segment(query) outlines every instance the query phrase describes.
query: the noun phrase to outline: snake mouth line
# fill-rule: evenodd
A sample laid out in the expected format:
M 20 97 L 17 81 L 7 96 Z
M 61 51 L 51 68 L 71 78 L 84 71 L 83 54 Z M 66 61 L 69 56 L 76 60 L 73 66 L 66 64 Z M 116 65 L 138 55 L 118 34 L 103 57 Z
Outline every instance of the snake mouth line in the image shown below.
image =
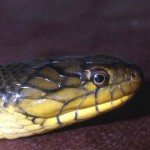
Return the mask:
M 132 98 L 134 94 L 133 93 L 128 95 L 127 95 L 113 101 L 114 102 L 110 101 L 102 104 L 97 105 L 87 108 L 77 110 L 64 114 L 63 114 L 59 116 L 59 121 L 63 124 L 61 125 L 66 124 L 70 124 L 71 120 L 72 122 L 72 123 L 77 121 L 78 122 L 91 118 L 98 115 L 109 111 L 117 107 L 119 107 L 124 104 L 130 99 Z M 77 116 L 76 118 L 76 114 L 77 112 Z

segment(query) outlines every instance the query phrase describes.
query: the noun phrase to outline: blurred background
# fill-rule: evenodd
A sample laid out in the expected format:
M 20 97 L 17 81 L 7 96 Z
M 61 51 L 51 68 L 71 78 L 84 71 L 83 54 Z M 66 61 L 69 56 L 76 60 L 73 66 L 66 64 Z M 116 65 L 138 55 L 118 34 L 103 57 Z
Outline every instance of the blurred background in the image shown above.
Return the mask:
M 0 0 L 0 64 L 11 62 L 41 57 L 45 57 L 71 55 L 108 54 L 126 59 L 140 65 L 144 72 L 145 80 L 143 87 L 139 95 L 130 103 L 120 109 L 81 124 L 74 125 L 45 135 L 36 136 L 31 138 L 25 138 L 12 141 L 2 140 L 0 142 L 0 150 L 11 150 L 13 149 L 18 150 L 22 149 L 23 150 L 33 149 L 39 150 L 43 149 L 58 150 L 94 150 L 109 149 L 124 150 L 128 149 L 139 150 L 146 150 L 150 149 L 150 97 L 149 93 L 150 85 L 150 19 L 150 0 L 95 0 L 77 1 L 57 0 L 53 1 L 45 0 L 27 0 L 23 1 L 17 0 Z

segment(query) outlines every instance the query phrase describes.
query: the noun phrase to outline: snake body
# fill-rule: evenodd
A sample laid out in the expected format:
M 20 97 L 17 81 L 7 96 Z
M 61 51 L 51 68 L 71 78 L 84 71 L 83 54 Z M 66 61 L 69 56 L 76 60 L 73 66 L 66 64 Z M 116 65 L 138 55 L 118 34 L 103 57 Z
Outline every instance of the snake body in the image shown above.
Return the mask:
M 82 121 L 119 107 L 127 101 L 134 95 L 141 85 L 142 75 L 141 71 L 138 66 L 128 63 L 113 57 L 101 55 L 96 56 L 66 57 L 59 57 L 35 60 L 26 62 L 14 63 L 0 66 L 0 139 L 12 139 L 44 133 L 73 123 Z

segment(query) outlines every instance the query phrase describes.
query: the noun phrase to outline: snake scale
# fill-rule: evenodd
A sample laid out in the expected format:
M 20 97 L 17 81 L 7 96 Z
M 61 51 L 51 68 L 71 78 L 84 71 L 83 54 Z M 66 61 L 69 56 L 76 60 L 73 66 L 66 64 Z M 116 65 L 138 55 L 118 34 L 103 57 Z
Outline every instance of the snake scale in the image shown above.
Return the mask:
M 63 57 L 54 57 L 43 59 L 38 59 L 25 62 L 13 63 L 0 66 L 0 139 L 15 139 L 21 137 L 25 137 L 45 133 L 58 128 L 94 117 L 103 113 L 119 107 L 132 98 L 139 88 L 142 81 L 142 71 L 137 65 L 131 64 L 120 59 L 109 56 L 101 55 L 94 56 Z

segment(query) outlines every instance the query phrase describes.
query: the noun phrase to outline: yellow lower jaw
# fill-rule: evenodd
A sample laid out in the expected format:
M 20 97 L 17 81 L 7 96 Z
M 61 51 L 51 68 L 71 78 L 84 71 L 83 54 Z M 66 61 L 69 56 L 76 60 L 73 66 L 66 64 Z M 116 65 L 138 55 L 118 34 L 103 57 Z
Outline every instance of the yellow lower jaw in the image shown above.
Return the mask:
M 6 127 L 4 126 L 0 128 L 0 138 L 15 139 L 21 137 L 31 136 L 32 135 L 45 133 L 55 129 L 58 128 L 72 124 L 79 121 L 85 120 L 111 110 L 115 108 L 120 106 L 130 99 L 133 95 L 132 93 L 131 95 L 125 96 L 121 98 L 114 101 L 101 104 L 97 105 L 97 107 L 98 111 L 97 111 L 95 106 L 83 109 L 77 110 L 78 115 L 78 119 L 76 121 L 75 119 L 75 115 L 76 111 L 73 111 L 59 116 L 59 118 L 62 124 L 58 124 L 58 121 L 56 117 L 52 118 L 45 119 L 41 118 L 36 118 L 35 121 L 38 124 L 33 124 L 31 120 L 33 119 L 31 117 L 30 120 L 23 118 L 21 119 L 20 117 L 19 122 L 7 122 L 6 121 L 7 125 L 9 123 L 10 126 Z M 14 117 L 16 118 L 21 116 L 15 115 L 11 116 Z M 26 126 L 23 121 L 23 119 L 26 123 Z M 11 127 L 12 123 L 13 123 L 13 128 Z M 14 127 L 14 123 L 17 126 L 15 127 Z M 17 127 L 18 126 L 20 127 Z
M 107 102 L 102 104 L 97 105 L 98 111 L 97 111 L 95 106 L 89 108 L 78 110 L 78 121 L 82 121 L 83 120 L 88 119 L 90 118 L 98 115 L 109 111 L 115 108 L 120 106 L 130 99 L 133 95 L 132 93 L 131 95 L 125 96 L 120 99 L 115 100 L 111 102 Z M 68 113 L 60 116 L 60 121 L 64 124 L 68 124 L 76 122 L 76 120 L 74 120 L 75 116 L 75 111 Z

